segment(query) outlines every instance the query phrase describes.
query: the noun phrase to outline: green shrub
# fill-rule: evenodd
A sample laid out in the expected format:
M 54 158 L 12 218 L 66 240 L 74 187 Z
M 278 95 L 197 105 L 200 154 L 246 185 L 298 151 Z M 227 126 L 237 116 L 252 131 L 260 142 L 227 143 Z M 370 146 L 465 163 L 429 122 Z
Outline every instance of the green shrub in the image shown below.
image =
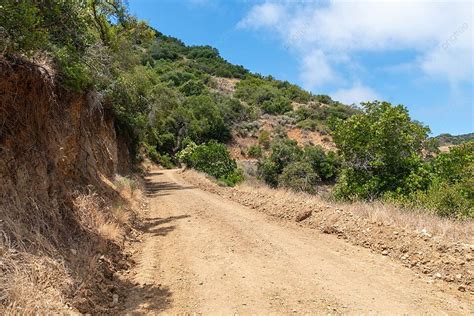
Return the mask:
M 424 193 L 418 195 L 418 199 L 412 197 L 413 201 L 417 202 L 422 206 L 434 210 L 439 215 L 444 217 L 467 218 L 474 218 L 474 203 L 472 197 L 474 190 L 472 187 L 472 179 L 469 187 L 461 183 L 452 184 L 442 183 L 436 183 L 430 186 L 430 188 Z M 471 198 L 468 197 L 470 194 Z
M 262 148 L 260 146 L 256 145 L 251 145 L 253 146 L 250 146 L 247 153 L 249 157 L 254 158 L 260 158 L 262 155 Z
M 159 160 L 159 164 L 163 167 L 167 169 L 171 169 L 175 167 L 175 165 L 172 160 L 172 159 L 169 155 L 165 153 L 166 154 L 160 154 Z
M 231 158 L 229 153 L 225 145 L 215 142 L 209 142 L 209 143 L 200 145 L 195 147 L 190 156 L 190 166 L 197 170 L 202 171 L 229 185 L 233 185 L 243 180 L 243 174 L 237 167 L 235 160 Z
M 190 141 L 183 150 L 180 151 L 177 155 L 177 157 L 182 164 L 183 162 L 186 166 L 191 167 L 192 165 L 192 156 L 197 147 L 196 143 Z
M 324 150 L 321 146 L 306 146 L 304 150 L 304 158 L 311 166 L 313 170 L 319 177 L 321 179 L 325 181 L 333 180 L 336 178 L 340 164 L 339 160 L 337 156 L 334 152 L 329 152 L 326 154 Z
M 241 182 L 245 180 L 244 173 L 242 169 L 238 168 L 235 168 L 231 173 L 226 176 L 220 177 L 218 180 L 222 183 L 228 186 L 232 187 Z
M 44 20 L 38 7 L 28 1 L 3 1 L 1 5 L 2 14 L 0 14 L 0 32 L 1 44 L 0 50 L 9 53 L 15 53 L 19 52 L 30 56 L 36 51 L 47 46 L 49 35 L 48 30 L 43 27 Z
M 161 154 L 157 151 L 155 147 L 148 145 L 145 146 L 145 147 L 147 151 L 146 153 L 149 159 L 167 169 L 170 169 L 175 167 L 171 157 L 167 154 Z
M 146 154 L 149 159 L 155 163 L 159 163 L 160 159 L 160 155 L 154 146 L 145 145 L 146 153 Z
M 332 105 L 334 102 L 330 96 L 326 95 L 315 95 L 314 98 L 314 100 L 320 103 L 322 103 L 328 105 Z
M 76 54 L 76 53 L 73 49 L 65 47 L 56 51 L 56 59 L 59 66 L 61 70 L 60 77 L 62 83 L 66 87 L 76 92 L 82 91 L 92 86 L 93 80 L 90 70 L 80 59 Z
M 189 137 L 197 143 L 205 142 L 209 140 L 214 140 L 222 142 L 228 141 L 231 137 L 229 127 L 224 120 L 220 107 L 210 96 L 204 95 L 197 96 L 192 96 L 187 98 L 184 103 L 182 109 L 176 112 L 175 117 L 178 122 L 180 120 L 187 124 L 187 132 Z
M 198 95 L 202 94 L 205 90 L 205 86 L 201 81 L 195 80 L 189 80 L 181 86 L 179 90 L 184 94 L 187 96 Z
M 314 171 L 312 167 L 308 162 L 302 161 L 297 161 L 289 164 L 284 168 L 281 174 L 278 179 L 279 186 L 286 187 L 291 189 L 295 191 L 302 191 L 310 193 L 314 193 L 316 190 L 316 186 L 320 178 Z
M 315 131 L 319 125 L 317 120 L 309 119 L 309 118 L 298 122 L 297 125 L 299 128 L 307 130 Z
M 278 97 L 270 100 L 266 100 L 262 103 L 261 107 L 265 113 L 274 114 L 283 114 L 287 112 L 292 110 L 292 106 L 291 101 L 284 97 Z
M 268 131 L 264 130 L 260 132 L 258 139 L 259 145 L 264 148 L 267 149 L 270 147 L 270 134 Z
M 474 140 L 451 148 L 449 152 L 441 153 L 434 159 L 432 165 L 434 174 L 444 182 L 453 183 L 457 183 L 465 178 L 467 171 L 474 162 Z
M 427 189 L 414 192 L 408 198 L 408 203 L 403 199 L 398 198 L 407 204 L 416 205 L 434 210 L 438 215 L 443 216 L 461 218 L 474 218 L 474 142 L 471 142 L 451 148 L 450 152 L 442 153 L 432 160 L 430 164 L 431 172 L 424 177 L 424 180 L 428 179 L 430 182 Z
M 266 158 L 261 161 L 259 161 L 258 166 L 257 173 L 259 178 L 261 179 L 270 186 L 274 188 L 278 186 L 278 178 L 282 170 L 279 167 L 276 163 L 269 158 Z
M 301 160 L 303 156 L 303 150 L 299 147 L 295 141 L 285 138 L 280 139 L 278 138 L 273 141 L 271 145 L 271 153 L 268 157 L 259 162 L 258 169 L 258 173 L 259 177 L 272 187 L 278 187 L 278 176 L 282 173 L 284 168 L 290 163 Z

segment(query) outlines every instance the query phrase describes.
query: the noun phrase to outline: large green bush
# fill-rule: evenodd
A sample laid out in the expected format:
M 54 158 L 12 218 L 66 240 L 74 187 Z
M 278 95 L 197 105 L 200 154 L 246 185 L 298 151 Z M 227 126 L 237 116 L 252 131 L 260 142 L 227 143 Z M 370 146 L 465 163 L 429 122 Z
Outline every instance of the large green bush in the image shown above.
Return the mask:
M 198 146 L 191 142 L 183 151 L 178 154 L 182 162 L 186 163 L 188 166 L 200 171 L 202 171 L 214 177 L 227 185 L 232 186 L 244 180 L 242 171 L 238 169 L 235 160 L 231 158 L 230 154 L 225 145 L 212 141 Z
M 292 108 L 291 101 L 285 97 L 275 97 L 277 98 L 273 98 L 270 100 L 266 100 L 262 103 L 261 107 L 264 112 L 266 113 L 273 114 L 283 114 L 292 110 Z
M 328 181 L 335 180 L 338 173 L 340 167 L 340 163 L 339 159 L 335 153 L 330 150 L 327 154 L 321 146 L 306 146 L 304 150 L 304 160 L 308 162 L 311 166 L 313 170 L 318 176 L 321 180 Z
M 311 164 L 305 161 L 296 161 L 287 165 L 283 170 L 281 174 L 278 178 L 278 182 L 279 186 L 286 187 L 291 189 L 295 191 L 302 191 L 310 193 L 315 193 L 317 184 L 320 180 L 319 176 L 315 172 L 312 167 Z
M 300 160 L 303 155 L 302 149 L 298 146 L 296 142 L 287 138 L 282 139 L 275 139 L 272 143 L 270 149 L 271 150 L 270 155 L 259 162 L 258 171 L 259 176 L 268 184 L 273 187 L 278 187 L 278 178 L 288 164 Z
M 316 185 L 322 181 L 331 181 L 335 179 L 339 171 L 340 163 L 336 154 L 332 152 L 326 153 L 321 147 L 307 146 L 303 149 L 293 140 L 284 137 L 274 139 L 271 143 L 270 150 L 270 154 L 259 161 L 258 168 L 258 173 L 259 177 L 272 187 L 282 186 L 291 188 L 297 191 L 305 191 L 311 193 L 316 192 Z

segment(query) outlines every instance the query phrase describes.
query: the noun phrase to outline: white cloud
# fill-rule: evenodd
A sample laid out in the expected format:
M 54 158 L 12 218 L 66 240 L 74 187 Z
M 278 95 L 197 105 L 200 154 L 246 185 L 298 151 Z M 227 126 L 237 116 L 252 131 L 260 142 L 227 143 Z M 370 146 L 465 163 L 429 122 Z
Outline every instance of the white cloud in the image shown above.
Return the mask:
M 263 3 L 265 4 L 256 5 L 252 8 L 245 18 L 240 21 L 237 26 L 241 28 L 252 28 L 269 27 L 276 26 L 281 19 L 282 19 L 285 12 L 284 7 L 280 5 L 271 3 Z
M 360 83 L 356 83 L 355 85 L 350 88 L 346 89 L 341 89 L 331 94 L 332 99 L 347 104 L 353 104 L 353 103 L 357 104 L 368 101 L 373 101 L 379 99 L 379 97 L 375 91 L 368 87 L 364 86 Z
M 465 22 L 439 45 L 434 49 L 422 56 L 419 63 L 421 68 L 426 74 L 447 79 L 451 84 L 455 84 L 460 81 L 468 81 L 472 79 L 474 65 L 472 41 L 472 27 L 466 22 Z
M 315 50 L 325 56 L 324 65 L 329 69 L 351 67 L 350 55 L 361 52 L 383 53 L 389 51 L 399 51 L 404 50 L 415 53 L 416 57 L 412 61 L 415 70 L 419 70 L 429 77 L 445 79 L 455 83 L 472 79 L 474 65 L 472 61 L 473 49 L 472 39 L 473 25 L 472 14 L 473 4 L 469 1 L 386 1 L 379 0 L 349 1 L 332 1 L 326 2 L 282 2 L 274 3 L 268 2 L 254 6 L 238 25 L 243 28 L 270 30 L 280 35 L 284 45 L 295 50 L 302 62 L 302 77 L 308 80 L 305 84 L 309 85 L 324 84 L 323 80 L 316 80 L 305 72 L 305 66 Z M 334 73 L 326 78 L 332 80 Z
M 335 80 L 336 76 L 333 70 L 329 64 L 324 53 L 320 50 L 315 50 L 303 57 L 301 68 L 300 77 L 306 89 L 310 89 Z

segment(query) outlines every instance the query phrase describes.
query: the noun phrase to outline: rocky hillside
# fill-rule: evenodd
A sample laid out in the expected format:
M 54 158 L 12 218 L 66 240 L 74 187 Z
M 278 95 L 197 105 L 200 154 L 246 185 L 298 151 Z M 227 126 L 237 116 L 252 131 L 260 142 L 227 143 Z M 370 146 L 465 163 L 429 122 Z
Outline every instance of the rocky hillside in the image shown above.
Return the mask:
M 439 145 L 442 146 L 448 146 L 457 145 L 468 142 L 474 140 L 474 133 L 470 133 L 466 134 L 458 135 L 445 134 L 441 134 L 433 138 L 439 141 Z

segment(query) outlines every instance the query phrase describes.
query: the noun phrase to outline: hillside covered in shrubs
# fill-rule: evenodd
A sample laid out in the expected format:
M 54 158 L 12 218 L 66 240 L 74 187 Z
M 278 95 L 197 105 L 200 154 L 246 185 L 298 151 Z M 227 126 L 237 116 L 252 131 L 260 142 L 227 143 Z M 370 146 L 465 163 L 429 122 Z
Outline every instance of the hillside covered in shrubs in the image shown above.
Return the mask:
M 320 184 L 335 185 L 332 196 L 339 199 L 364 200 L 384 199 L 409 207 L 426 209 L 441 215 L 461 218 L 474 217 L 474 165 L 473 142 L 467 142 L 440 155 L 429 135 L 429 128 L 411 119 L 405 106 L 380 102 L 371 102 L 359 107 L 345 105 L 325 95 L 315 95 L 291 83 L 252 73 L 240 65 L 233 65 L 220 56 L 218 50 L 209 46 L 188 46 L 178 39 L 163 34 L 128 13 L 123 1 L 58 2 L 8 1 L 2 5 L 2 51 L 5 58 L 14 63 L 27 58 L 44 64 L 63 87 L 72 93 L 95 91 L 97 96 L 96 104 L 114 114 L 116 131 L 128 140 L 128 149 L 135 163 L 147 157 L 168 168 L 181 163 L 205 172 L 231 186 L 243 180 L 244 176 L 224 145 L 231 142 L 236 132 L 247 126 L 251 129 L 255 121 L 265 116 L 276 117 L 302 131 L 310 131 L 332 136 L 336 149 L 330 151 L 312 144 L 302 145 L 289 139 L 284 127 L 267 130 L 256 128 L 258 141 L 247 149 L 248 158 L 258 159 L 258 177 L 273 187 L 286 187 L 315 194 Z M 226 90 L 221 87 L 222 79 L 233 82 L 233 86 Z

